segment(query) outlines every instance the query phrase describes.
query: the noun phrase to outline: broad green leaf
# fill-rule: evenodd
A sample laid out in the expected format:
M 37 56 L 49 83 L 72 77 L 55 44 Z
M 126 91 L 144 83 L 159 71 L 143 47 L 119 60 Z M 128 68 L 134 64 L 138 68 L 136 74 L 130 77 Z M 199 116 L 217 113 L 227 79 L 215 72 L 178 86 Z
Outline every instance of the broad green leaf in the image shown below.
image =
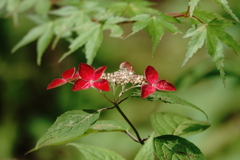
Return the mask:
M 170 94 L 166 92 L 157 91 L 153 93 L 146 98 L 145 99 L 149 101 L 155 101 L 160 100 L 165 103 L 176 104 L 178 104 L 188 106 L 193 108 L 203 113 L 206 117 L 208 120 L 208 117 L 206 113 L 201 109 L 195 105 L 181 98 L 174 95 Z M 135 90 L 135 91 L 131 93 L 130 97 L 135 98 L 135 97 L 137 98 L 141 98 L 141 95 L 140 90 Z
M 206 159 L 198 147 L 197 147 L 192 143 L 185 139 L 177 136 L 171 135 L 163 135 L 165 136 L 161 136 L 154 138 L 154 146 L 155 152 L 160 159 L 167 160 L 204 160 Z
M 110 37 L 111 35 L 111 37 L 122 38 L 123 31 L 121 27 L 119 25 L 115 24 L 110 24 L 106 23 L 105 25 L 104 23 L 103 30 L 110 29 L 111 31 Z
M 185 38 L 192 37 L 188 44 L 188 50 L 185 56 L 186 57 L 182 65 L 183 67 L 189 59 L 190 58 L 192 57 L 194 53 L 196 53 L 198 49 L 202 47 L 206 38 L 207 32 L 206 26 L 205 24 L 201 24 L 196 27 L 197 26 L 194 26 L 188 30 L 186 34 L 182 37 Z
M 95 133 L 110 132 L 125 132 L 130 129 L 129 125 L 126 122 L 122 121 L 106 120 L 102 120 L 98 121 L 91 126 L 90 127 L 90 128 L 86 130 L 82 136 L 84 136 Z
M 44 25 L 40 25 L 33 28 L 19 41 L 21 42 L 19 42 L 13 47 L 12 52 L 12 53 L 16 51 L 18 49 L 25 45 L 26 45 L 31 42 L 35 40 L 43 34 L 47 26 L 45 25 L 47 24 L 42 24 Z
M 170 113 L 167 113 L 159 112 L 151 115 L 151 121 L 152 125 L 157 132 L 161 135 L 172 135 L 183 136 L 187 136 L 199 133 L 205 130 L 210 127 L 210 124 L 206 122 L 202 122 L 194 120 L 189 118 L 174 114 Z
M 85 53 L 87 61 L 88 64 L 91 65 L 102 42 L 103 38 L 102 27 L 99 25 L 92 33 L 87 42 L 85 46 L 86 51 Z
M 189 9 L 190 17 L 192 17 L 194 10 L 197 5 L 199 1 L 200 0 L 190 0 L 189 3 L 190 11 Z
M 239 21 L 238 17 L 234 14 L 228 5 L 228 1 L 226 0 L 213 0 L 222 7 L 226 12 L 232 16 L 233 19 L 234 17 L 234 21 L 235 19 L 238 23 Z
M 47 14 L 51 7 L 51 4 L 50 0 L 37 0 L 35 5 L 35 9 L 34 7 L 36 13 L 42 15 L 47 15 Z
M 37 64 L 40 65 L 41 63 L 41 59 L 44 52 L 48 46 L 52 39 L 54 34 L 53 33 L 53 23 L 49 23 L 46 28 L 45 31 L 40 37 L 37 42 Z
M 69 143 L 66 145 L 68 145 L 72 146 L 76 148 L 84 155 L 87 160 L 125 160 L 122 156 L 110 150 L 104 148 L 93 146 L 87 145 L 76 143 Z
M 70 111 L 66 112 L 57 118 L 57 119 L 54 123 L 47 131 L 38 141 L 34 149 L 33 148 L 30 152 L 41 148 L 46 146 L 57 145 L 72 141 L 80 137 L 95 121 L 99 118 L 100 112 L 95 110 L 72 110 L 74 111 Z
M 152 134 L 145 143 L 140 149 L 136 156 L 135 156 L 134 160 L 154 160 L 154 153 L 153 140 L 154 134 Z

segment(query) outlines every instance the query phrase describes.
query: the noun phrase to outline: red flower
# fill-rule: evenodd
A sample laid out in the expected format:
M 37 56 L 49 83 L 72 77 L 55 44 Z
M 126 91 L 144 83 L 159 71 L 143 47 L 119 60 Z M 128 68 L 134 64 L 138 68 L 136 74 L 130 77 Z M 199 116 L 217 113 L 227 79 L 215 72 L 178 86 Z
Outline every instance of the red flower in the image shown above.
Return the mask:
M 59 78 L 55 79 L 48 85 L 47 90 L 50 89 L 61 86 L 65 84 L 70 81 L 72 81 L 80 77 L 79 76 L 78 72 L 77 71 L 75 75 L 75 67 L 72 68 L 67 70 L 63 72 L 62 77 L 63 78 Z
M 94 69 L 93 67 L 89 65 L 84 63 L 80 63 L 79 68 L 79 74 L 81 78 L 81 79 L 76 80 L 72 89 L 74 91 L 82 90 L 87 89 L 91 87 L 97 88 L 97 89 L 105 91 L 110 91 L 110 88 L 107 80 L 105 79 L 100 79 L 100 78 L 107 67 L 108 66 L 104 66 L 99 68 L 95 70 Z
M 145 76 L 148 83 L 144 83 L 142 86 L 141 91 L 141 97 L 144 98 L 148 97 L 148 96 L 156 91 L 156 89 L 164 91 L 176 91 L 176 88 L 169 82 L 165 80 L 160 80 L 158 81 L 159 76 L 157 72 L 152 66 L 148 66 L 145 70 Z

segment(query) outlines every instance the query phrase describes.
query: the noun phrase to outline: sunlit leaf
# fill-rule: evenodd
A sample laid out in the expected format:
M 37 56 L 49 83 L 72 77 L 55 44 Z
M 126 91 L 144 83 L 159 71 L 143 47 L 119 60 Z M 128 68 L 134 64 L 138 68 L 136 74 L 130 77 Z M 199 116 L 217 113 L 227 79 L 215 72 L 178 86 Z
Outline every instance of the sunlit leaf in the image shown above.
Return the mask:
M 154 138 L 154 146 L 155 152 L 160 159 L 167 160 L 204 160 L 206 159 L 198 147 L 197 147 L 192 143 L 185 139 L 177 136 L 169 135 L 163 135 L 165 136 L 161 136 Z
M 154 160 L 154 151 L 153 142 L 153 138 L 154 134 L 152 134 L 140 149 L 136 156 L 135 156 L 134 160 Z
M 194 10 L 197 5 L 199 1 L 200 0 L 190 0 L 189 3 L 190 10 L 189 8 L 190 17 L 192 17 Z
M 151 121 L 152 125 L 157 132 L 161 135 L 172 135 L 183 136 L 187 136 L 199 133 L 205 130 L 210 127 L 210 124 L 206 122 L 197 121 L 186 117 L 170 113 L 167 113 L 159 112 L 151 115 Z
M 66 145 L 68 145 L 72 146 L 76 148 L 84 155 L 87 160 L 125 160 L 122 156 L 110 150 L 104 148 L 93 146 L 87 145 L 76 143 L 69 143 Z
M 52 39 L 54 34 L 53 33 L 53 24 L 51 23 L 50 22 L 46 28 L 45 32 L 41 35 L 37 42 L 37 64 L 40 65 L 41 63 L 41 59 L 44 52 L 48 46 Z
M 220 5 L 226 12 L 232 16 L 233 19 L 234 17 L 234 21 L 235 19 L 238 23 L 239 21 L 238 17 L 234 14 L 228 5 L 228 1 L 226 0 L 213 0 Z
M 200 24 L 200 25 L 196 27 L 194 26 L 188 30 L 186 34 L 185 34 L 183 38 L 185 38 L 192 37 L 188 44 L 188 50 L 185 56 L 186 57 L 182 65 L 182 66 L 186 64 L 186 63 L 189 59 L 190 58 L 192 57 L 194 53 L 196 53 L 198 49 L 202 47 L 206 38 L 207 32 L 206 25 L 204 24 Z
M 79 12 L 79 9 L 77 7 L 73 6 L 64 6 L 58 9 L 53 10 L 49 12 L 50 14 L 60 16 L 72 16 L 70 15 L 77 13 L 75 12 Z
M 40 25 L 33 28 L 20 40 L 21 41 L 17 43 L 12 50 L 12 53 L 16 51 L 18 49 L 25 45 L 26 45 L 31 42 L 35 40 L 43 34 L 47 26 L 45 25 L 47 24 L 42 24 L 44 25 Z
M 121 38 L 123 33 L 123 31 L 121 27 L 119 25 L 115 24 L 104 24 L 103 29 L 103 30 L 108 29 L 110 29 L 111 33 L 110 36 L 112 37 Z
M 34 5 L 36 2 L 36 0 L 23 0 L 19 5 L 17 8 L 17 11 L 20 13 L 25 11 L 29 9 L 34 6 Z
M 47 14 L 51 7 L 51 3 L 50 0 L 37 0 L 35 6 L 35 12 L 38 14 L 43 15 L 47 15 Z
M 145 99 L 149 101 L 156 101 L 160 100 L 165 103 L 174 104 L 178 104 L 187 106 L 195 109 L 203 113 L 206 117 L 208 120 L 208 117 L 206 113 L 201 109 L 195 105 L 181 98 L 174 95 L 170 94 L 166 92 L 157 91 L 153 93 L 146 98 Z M 130 97 L 133 98 L 141 98 L 141 95 L 140 90 L 135 90 L 135 91 L 131 93 Z
M 34 149 L 33 148 L 30 152 L 41 148 L 46 146 L 57 145 L 72 141 L 80 137 L 95 121 L 99 118 L 100 112 L 99 112 L 95 110 L 72 110 L 74 111 L 70 111 L 66 112 L 57 118 L 57 119 L 54 123 L 47 131 L 38 141 Z

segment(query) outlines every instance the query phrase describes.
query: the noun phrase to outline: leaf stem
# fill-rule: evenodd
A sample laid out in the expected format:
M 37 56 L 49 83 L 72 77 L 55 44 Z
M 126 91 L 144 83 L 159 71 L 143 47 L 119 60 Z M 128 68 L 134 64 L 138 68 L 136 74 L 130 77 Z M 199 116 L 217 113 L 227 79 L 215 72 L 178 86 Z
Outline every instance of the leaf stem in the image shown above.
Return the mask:
M 131 127 L 136 135 L 137 136 L 137 140 L 139 141 L 136 141 L 143 145 L 144 143 L 144 142 L 141 138 L 137 130 L 131 122 L 120 108 L 117 102 L 115 105 L 115 107 L 122 116 Z M 131 135 L 130 137 L 133 139 L 133 138 Z

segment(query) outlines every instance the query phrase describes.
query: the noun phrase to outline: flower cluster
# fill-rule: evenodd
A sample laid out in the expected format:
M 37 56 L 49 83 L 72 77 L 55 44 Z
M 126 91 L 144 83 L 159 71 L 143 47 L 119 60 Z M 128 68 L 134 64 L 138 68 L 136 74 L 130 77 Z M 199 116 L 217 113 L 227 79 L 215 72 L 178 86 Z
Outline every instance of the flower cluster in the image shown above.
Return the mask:
M 153 93 L 157 90 L 166 91 L 175 91 L 176 89 L 173 84 L 165 80 L 159 80 L 159 76 L 157 71 L 151 66 L 148 66 L 145 70 L 144 75 L 140 75 L 134 74 L 134 70 L 129 62 L 124 62 L 120 64 L 120 69 L 112 73 L 104 73 L 107 67 L 106 65 L 95 70 L 92 66 L 84 63 L 80 63 L 77 73 L 75 69 L 76 68 L 72 68 L 63 72 L 62 77 L 55 79 L 48 85 L 47 89 L 50 89 L 64 85 L 68 82 L 73 84 L 72 90 L 75 91 L 87 89 L 92 87 L 101 91 L 110 91 L 110 87 L 109 82 L 113 85 L 119 85 L 124 86 L 129 83 L 137 87 L 141 87 L 141 97 L 144 98 L 148 97 L 149 95 Z M 76 82 L 71 82 L 74 81 Z

